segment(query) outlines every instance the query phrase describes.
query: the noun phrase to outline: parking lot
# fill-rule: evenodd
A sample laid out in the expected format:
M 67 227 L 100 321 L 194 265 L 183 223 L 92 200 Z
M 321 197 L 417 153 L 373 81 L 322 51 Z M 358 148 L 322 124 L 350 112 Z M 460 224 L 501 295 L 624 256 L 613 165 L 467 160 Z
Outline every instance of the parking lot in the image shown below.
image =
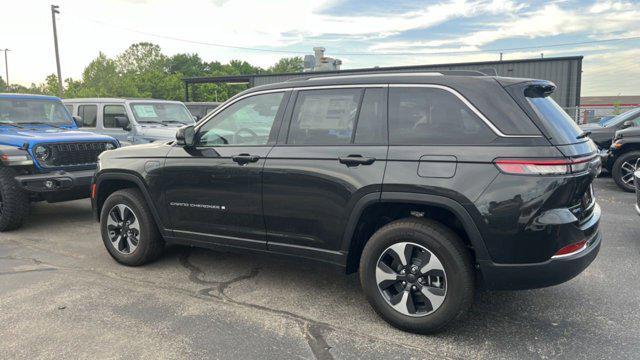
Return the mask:
M 596 180 L 595 192 L 603 211 L 602 230 L 605 237 L 599 256 L 592 265 L 576 279 L 555 287 L 532 291 L 479 293 L 470 315 L 445 332 L 435 336 L 418 336 L 393 329 L 375 314 L 364 298 L 356 275 L 346 276 L 330 268 L 268 257 L 246 256 L 185 247 L 170 247 L 158 262 L 137 269 L 119 266 L 108 255 L 103 246 L 87 200 L 58 204 L 38 204 L 33 207 L 29 223 L 22 229 L 0 235 L 0 350 L 4 358 L 186 358 L 411 358 L 637 358 L 640 350 L 640 220 L 633 208 L 634 195 L 621 192 L 608 177 Z

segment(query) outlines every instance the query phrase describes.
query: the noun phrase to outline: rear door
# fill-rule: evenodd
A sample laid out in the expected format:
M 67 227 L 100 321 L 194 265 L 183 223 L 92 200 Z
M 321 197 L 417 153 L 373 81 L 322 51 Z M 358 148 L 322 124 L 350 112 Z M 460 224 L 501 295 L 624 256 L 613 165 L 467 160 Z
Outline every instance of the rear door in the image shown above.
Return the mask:
M 287 117 L 290 121 L 283 126 L 277 144 L 269 154 L 263 172 L 264 211 L 268 245 L 270 250 L 335 261 L 340 259 L 342 238 L 348 217 L 357 201 L 368 194 L 379 194 L 387 157 L 386 132 L 386 97 L 387 87 L 383 85 L 365 88 L 340 88 L 301 90 L 294 92 Z

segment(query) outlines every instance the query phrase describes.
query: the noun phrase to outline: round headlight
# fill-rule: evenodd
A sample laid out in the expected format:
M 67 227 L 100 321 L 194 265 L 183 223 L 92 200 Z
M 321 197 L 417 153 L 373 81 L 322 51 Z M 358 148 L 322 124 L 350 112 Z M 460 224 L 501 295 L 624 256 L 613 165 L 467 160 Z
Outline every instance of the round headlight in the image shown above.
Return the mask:
M 39 145 L 34 148 L 34 154 L 37 159 L 42 161 L 46 161 L 49 157 L 50 156 L 50 152 L 48 148 L 42 145 Z
M 112 150 L 116 148 L 116 145 L 112 143 L 106 143 L 105 148 L 105 150 Z

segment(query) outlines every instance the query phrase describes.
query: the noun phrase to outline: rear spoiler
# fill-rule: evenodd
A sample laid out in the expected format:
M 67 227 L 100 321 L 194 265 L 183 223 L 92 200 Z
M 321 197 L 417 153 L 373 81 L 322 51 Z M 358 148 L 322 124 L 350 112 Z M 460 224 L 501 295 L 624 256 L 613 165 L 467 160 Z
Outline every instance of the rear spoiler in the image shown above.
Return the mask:
M 557 88 L 555 84 L 549 81 L 535 81 L 525 87 L 524 92 L 525 96 L 531 98 L 537 98 L 546 97 L 552 94 Z

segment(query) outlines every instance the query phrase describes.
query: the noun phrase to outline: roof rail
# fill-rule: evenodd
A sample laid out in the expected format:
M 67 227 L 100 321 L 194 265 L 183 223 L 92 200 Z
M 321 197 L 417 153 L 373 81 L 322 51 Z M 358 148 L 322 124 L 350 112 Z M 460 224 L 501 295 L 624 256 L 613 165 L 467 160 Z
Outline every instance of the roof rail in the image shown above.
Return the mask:
M 286 80 L 285 82 L 304 81 L 313 81 L 338 78 L 352 78 L 392 76 L 486 76 L 488 75 L 480 71 L 468 70 L 446 70 L 438 71 L 434 70 L 434 71 L 387 71 L 360 73 L 354 73 L 346 71 L 344 74 L 337 74 L 333 73 L 324 75 L 320 74 L 312 75 L 304 77 L 297 77 Z

